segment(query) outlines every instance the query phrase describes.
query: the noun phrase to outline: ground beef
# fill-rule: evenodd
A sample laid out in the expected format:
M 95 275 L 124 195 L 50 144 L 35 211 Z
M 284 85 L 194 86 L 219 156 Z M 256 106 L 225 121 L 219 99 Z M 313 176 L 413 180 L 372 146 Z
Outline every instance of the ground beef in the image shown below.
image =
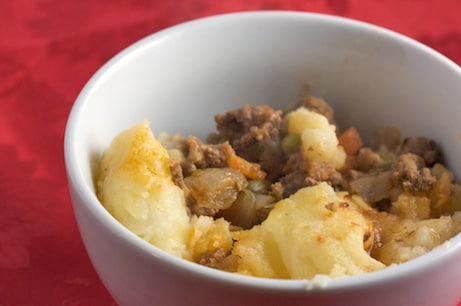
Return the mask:
M 432 189 L 436 181 L 436 179 L 431 173 L 430 169 L 426 167 L 423 157 L 412 153 L 406 153 L 399 156 L 396 162 L 394 163 L 391 175 L 392 185 L 400 187 L 404 190 L 411 191 L 428 191 Z
M 279 131 L 282 121 L 282 113 L 280 110 L 276 110 L 269 106 L 265 105 L 253 106 L 247 105 L 237 110 L 232 110 L 225 113 L 216 115 L 215 118 L 218 130 L 223 137 L 231 142 L 232 146 L 237 150 L 242 146 L 245 147 L 256 142 L 262 142 L 267 139 L 276 137 L 279 135 Z
M 204 144 L 201 140 L 191 135 L 186 142 L 186 151 L 185 158 L 181 165 L 184 171 L 184 175 L 187 176 L 197 169 L 214 168 L 219 168 L 226 167 L 228 158 L 233 153 L 233 149 L 227 141 L 219 144 Z
M 331 179 L 336 173 L 337 172 L 334 165 L 333 164 L 325 163 L 309 163 L 308 166 L 308 173 L 310 177 L 314 180 L 319 182 L 324 181 L 330 181 Z
M 283 169 L 284 176 L 281 177 L 278 183 L 272 186 L 272 191 L 277 194 L 281 194 L 282 197 L 287 197 L 294 193 L 301 188 L 315 185 L 323 181 L 327 181 L 335 185 L 342 185 L 342 177 L 335 169 L 333 165 L 320 163 L 311 163 L 304 158 L 301 152 L 298 152 L 290 155 Z
M 303 171 L 307 173 L 308 167 L 308 163 L 301 152 L 295 152 L 297 153 L 292 153 L 288 158 L 288 159 L 284 165 L 283 170 L 283 172 L 285 175 L 295 171 Z
M 278 182 L 273 184 L 271 187 L 274 194 L 281 198 L 286 198 L 293 194 L 301 188 L 309 186 L 315 185 L 319 182 L 312 180 L 305 171 L 294 171 L 281 178 Z
M 229 141 L 236 153 L 240 156 L 251 162 L 259 163 L 264 171 L 271 174 L 271 179 L 275 179 L 280 173 L 284 158 L 279 145 L 281 137 L 285 134 L 284 129 L 282 115 L 282 111 L 273 109 L 272 107 L 265 105 L 253 106 L 247 105 L 237 110 L 233 110 L 215 116 L 216 125 L 219 132 L 219 137 L 212 135 L 209 139 Z
M 440 161 L 441 156 L 440 149 L 434 141 L 424 137 L 407 137 L 403 142 L 399 154 L 411 153 L 416 154 L 423 157 L 424 161 L 427 166 L 431 166 Z
M 365 147 L 360 149 L 357 155 L 357 169 L 361 171 L 366 172 L 371 170 L 378 166 L 381 160 L 380 155 L 377 153 L 372 151 L 370 148 Z
M 183 171 L 181 165 L 179 161 L 175 159 L 170 159 L 170 168 L 172 176 L 173 182 L 179 187 L 184 190 L 186 190 L 186 186 L 184 182 L 184 178 Z

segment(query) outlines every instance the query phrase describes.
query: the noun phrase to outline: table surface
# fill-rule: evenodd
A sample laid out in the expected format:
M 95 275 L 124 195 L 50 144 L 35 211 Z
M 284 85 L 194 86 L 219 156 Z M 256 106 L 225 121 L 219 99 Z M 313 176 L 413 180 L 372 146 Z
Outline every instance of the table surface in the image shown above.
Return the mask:
M 0 305 L 115 305 L 92 267 L 81 240 L 72 212 L 67 186 L 63 156 L 63 139 L 66 120 L 73 103 L 80 90 L 93 73 L 105 62 L 128 45 L 149 34 L 179 23 L 215 14 L 253 10 L 293 10 L 326 13 L 348 17 L 376 24 L 399 32 L 426 44 L 461 65 L 461 1 L 457 0 L 347 0 L 308 0 L 288 1 L 266 0 L 192 1 L 154 0 L 120 1 L 98 0 L 91 1 L 65 0 L 0 0 L 0 256 Z

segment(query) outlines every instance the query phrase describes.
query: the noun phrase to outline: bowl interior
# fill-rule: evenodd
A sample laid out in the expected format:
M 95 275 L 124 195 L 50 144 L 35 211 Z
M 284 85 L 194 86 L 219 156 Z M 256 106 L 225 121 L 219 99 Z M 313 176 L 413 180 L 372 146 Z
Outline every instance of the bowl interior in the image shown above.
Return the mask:
M 83 190 L 94 197 L 94 175 L 101 156 L 115 135 L 143 119 L 149 119 L 154 133 L 164 131 L 204 137 L 215 129 L 213 115 L 248 104 L 266 104 L 283 108 L 293 105 L 302 95 L 309 93 L 325 98 L 335 109 L 337 119 L 342 127 L 355 126 L 368 138 L 373 128 L 389 125 L 399 127 L 404 135 L 422 135 L 435 139 L 444 149 L 444 158 L 457 177 L 461 177 L 461 164 L 458 157 L 461 150 L 461 105 L 458 100 L 461 95 L 461 73 L 459 67 L 434 51 L 395 33 L 370 25 L 335 17 L 312 14 L 285 12 L 241 14 L 210 18 L 177 26 L 148 37 L 125 50 L 106 65 L 92 78 L 79 97 L 70 116 L 66 137 L 66 150 L 68 167 L 77 176 Z

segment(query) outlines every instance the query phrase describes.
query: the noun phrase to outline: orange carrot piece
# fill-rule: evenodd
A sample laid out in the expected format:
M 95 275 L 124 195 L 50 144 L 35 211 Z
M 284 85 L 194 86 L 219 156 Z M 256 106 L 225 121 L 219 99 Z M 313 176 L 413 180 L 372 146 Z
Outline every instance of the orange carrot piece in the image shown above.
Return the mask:
M 228 164 L 230 167 L 240 171 L 245 177 L 256 180 L 262 180 L 266 177 L 266 173 L 260 169 L 260 165 L 255 163 L 252 163 L 234 154 L 233 154 L 229 156 L 228 160 Z
M 339 143 L 343 148 L 346 154 L 349 155 L 353 155 L 358 152 L 358 151 L 363 145 L 363 143 L 360 135 L 355 127 L 350 127 L 341 134 L 338 138 Z

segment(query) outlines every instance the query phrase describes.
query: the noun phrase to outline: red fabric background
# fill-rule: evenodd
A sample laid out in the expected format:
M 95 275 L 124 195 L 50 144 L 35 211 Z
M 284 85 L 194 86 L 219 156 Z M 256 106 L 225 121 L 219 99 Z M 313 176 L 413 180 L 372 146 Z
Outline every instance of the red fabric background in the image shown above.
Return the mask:
M 0 0 L 0 256 L 0 305 L 115 305 L 96 275 L 83 247 L 72 213 L 67 187 L 63 158 L 63 136 L 68 113 L 79 91 L 92 74 L 106 61 L 126 46 L 151 33 L 181 22 L 214 14 L 238 11 L 275 9 L 320 12 L 349 17 L 377 24 L 405 34 L 431 46 L 461 65 L 461 0 L 419 0 L 309 0 L 287 1 L 265 0 L 194 1 L 152 0 L 96 0 L 92 1 L 76 0 Z

